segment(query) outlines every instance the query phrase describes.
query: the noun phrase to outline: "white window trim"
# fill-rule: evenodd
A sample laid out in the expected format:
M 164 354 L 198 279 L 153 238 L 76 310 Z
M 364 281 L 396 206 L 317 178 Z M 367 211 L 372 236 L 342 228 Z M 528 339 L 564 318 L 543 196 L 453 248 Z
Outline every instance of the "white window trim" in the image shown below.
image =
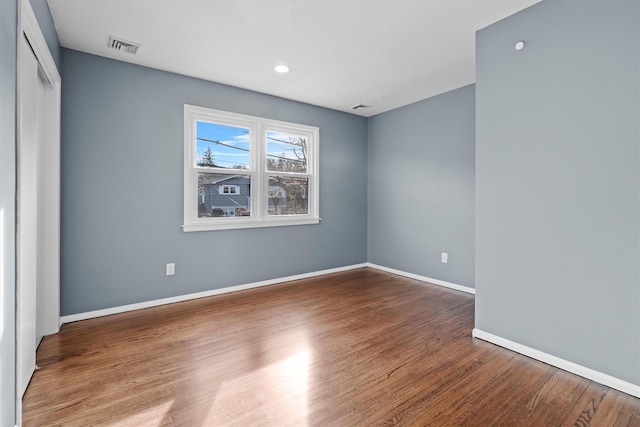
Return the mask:
M 182 228 L 184 232 L 236 229 L 313 224 L 319 224 L 319 128 L 206 108 L 185 104 L 184 109 L 184 215 Z M 249 128 L 251 137 L 251 153 L 250 170 L 235 171 L 239 174 L 251 176 L 252 187 L 250 204 L 251 208 L 251 216 L 241 217 L 216 217 L 198 218 L 198 172 L 215 172 L 216 168 L 196 167 L 196 124 L 198 120 Z M 275 131 L 304 136 L 309 140 L 307 174 L 280 172 L 266 172 L 266 142 L 265 137 L 267 131 Z M 307 198 L 308 202 L 308 214 L 287 215 L 268 215 L 268 175 L 299 177 L 303 176 L 309 179 Z M 218 169 L 217 172 L 232 173 L 230 169 Z

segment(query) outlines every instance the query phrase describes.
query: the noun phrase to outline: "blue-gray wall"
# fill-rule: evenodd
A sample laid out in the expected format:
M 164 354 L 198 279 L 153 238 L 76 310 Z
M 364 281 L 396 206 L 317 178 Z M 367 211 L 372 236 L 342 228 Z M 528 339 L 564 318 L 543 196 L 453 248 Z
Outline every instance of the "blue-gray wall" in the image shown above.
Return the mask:
M 476 328 L 636 384 L 640 384 L 640 133 L 639 2 L 635 0 L 601 1 L 545 1 L 477 33 L 476 238 Z M 526 40 L 526 48 L 518 53 L 513 47 L 517 40 Z
M 247 283 L 366 262 L 366 222 L 367 126 L 365 118 L 112 60 L 62 48 L 62 261 L 61 314 L 66 315 Z M 185 103 L 320 127 L 320 224 L 315 225 L 207 232 L 183 233 L 180 228 L 183 218 L 183 107 Z M 176 262 L 176 276 L 164 276 L 166 262 Z
M 368 127 L 369 172 L 368 177 L 368 258 L 371 263 L 469 287 L 474 287 L 474 208 L 475 134 L 475 92 L 473 84 L 465 87 L 369 118 Z M 449 260 L 447 264 L 441 263 L 441 252 L 448 252 Z
M 60 54 L 61 50 L 57 34 L 51 14 L 46 0 L 30 0 L 30 4 L 33 10 L 50 52 L 58 70 L 61 68 L 61 58 Z
M 0 427 L 13 426 L 15 422 L 15 291 L 15 178 L 16 110 L 17 4 L 16 0 L 2 0 L 0 4 L 0 173 Z

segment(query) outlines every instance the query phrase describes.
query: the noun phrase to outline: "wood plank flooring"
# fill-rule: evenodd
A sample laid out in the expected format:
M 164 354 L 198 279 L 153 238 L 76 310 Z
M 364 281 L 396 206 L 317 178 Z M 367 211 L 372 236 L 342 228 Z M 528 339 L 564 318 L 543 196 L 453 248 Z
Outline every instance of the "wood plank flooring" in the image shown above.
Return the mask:
M 640 426 L 640 400 L 633 397 L 471 337 L 474 319 L 474 296 L 370 269 L 357 270 L 68 324 L 57 335 L 46 337 L 38 348 L 37 361 L 41 369 L 35 373 L 24 399 L 24 426 L 396 426 L 512 426 Z

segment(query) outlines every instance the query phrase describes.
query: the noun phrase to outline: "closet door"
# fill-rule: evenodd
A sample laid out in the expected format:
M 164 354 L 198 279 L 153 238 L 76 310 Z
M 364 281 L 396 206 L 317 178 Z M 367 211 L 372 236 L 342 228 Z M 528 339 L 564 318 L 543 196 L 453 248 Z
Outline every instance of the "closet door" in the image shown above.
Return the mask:
M 17 369 L 18 392 L 22 397 L 28 385 L 35 368 L 35 358 L 37 345 L 42 338 L 42 327 L 37 326 L 37 309 L 39 296 L 44 294 L 41 284 L 43 278 L 38 276 L 39 264 L 38 250 L 42 245 L 42 237 L 39 225 L 44 214 L 42 200 L 41 154 L 44 143 L 45 82 L 39 71 L 39 64 L 26 38 L 23 36 L 20 81 L 21 88 L 20 111 L 20 135 L 17 150 L 17 176 L 18 180 L 17 197 Z

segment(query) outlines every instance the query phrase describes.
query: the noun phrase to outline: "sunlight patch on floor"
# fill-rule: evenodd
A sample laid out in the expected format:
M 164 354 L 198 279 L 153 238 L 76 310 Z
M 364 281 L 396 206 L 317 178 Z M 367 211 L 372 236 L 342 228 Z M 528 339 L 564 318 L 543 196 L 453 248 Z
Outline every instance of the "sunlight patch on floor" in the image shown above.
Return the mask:
M 284 423 L 291 425 L 308 426 L 308 374 L 310 354 L 308 349 L 304 349 L 287 358 L 223 383 L 209 412 L 205 425 L 215 425 L 232 420 L 241 425 L 250 425 L 256 422 L 269 425 L 279 425 Z M 240 395 L 235 394 L 237 390 L 251 390 Z
M 172 422 L 168 413 L 174 403 L 172 399 L 159 405 L 143 410 L 142 411 L 113 423 L 107 425 L 111 427 L 134 426 L 146 426 L 150 427 L 166 425 L 167 421 Z

